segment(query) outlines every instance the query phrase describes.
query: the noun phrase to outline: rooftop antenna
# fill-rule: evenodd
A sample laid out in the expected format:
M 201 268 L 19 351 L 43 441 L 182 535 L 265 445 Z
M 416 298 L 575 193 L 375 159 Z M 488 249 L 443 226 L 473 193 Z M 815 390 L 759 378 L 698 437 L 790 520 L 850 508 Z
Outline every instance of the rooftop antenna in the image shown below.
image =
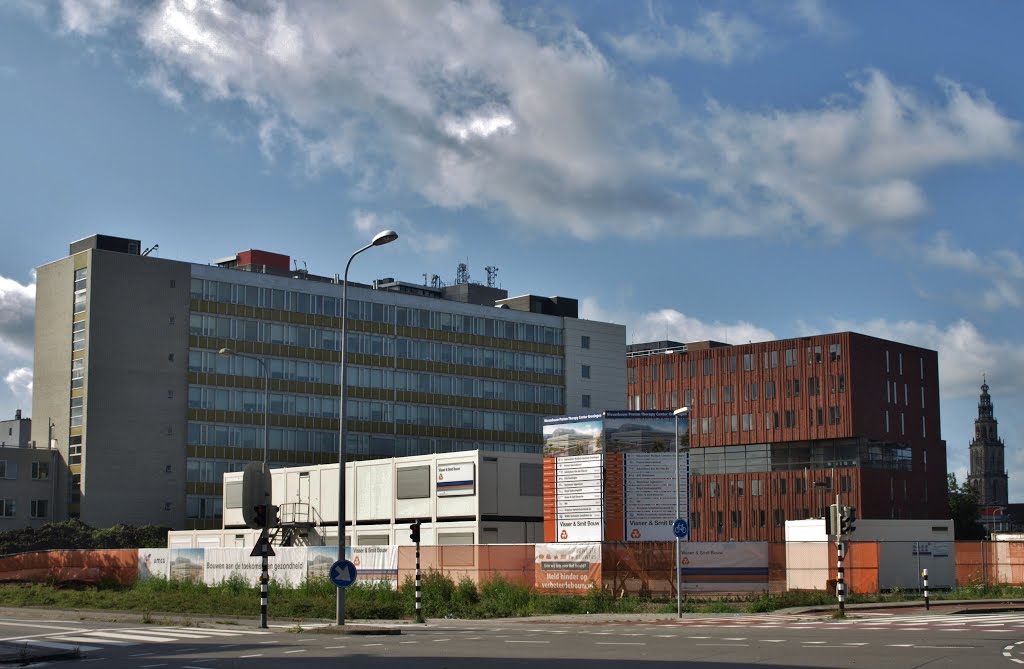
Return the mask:
M 459 263 L 457 267 L 457 273 L 455 283 L 456 285 L 467 284 L 470 282 L 470 277 L 467 263 Z
M 147 256 L 154 251 L 158 250 L 159 248 L 159 244 L 154 244 L 154 245 L 145 250 L 142 254 L 142 256 Z
M 495 266 L 486 266 L 485 270 L 487 274 L 487 280 L 486 285 L 491 288 L 495 287 L 495 282 L 497 274 L 498 274 L 499 268 Z
M 422 274 L 424 282 L 423 285 L 426 286 L 428 285 L 428 276 L 427 272 Z

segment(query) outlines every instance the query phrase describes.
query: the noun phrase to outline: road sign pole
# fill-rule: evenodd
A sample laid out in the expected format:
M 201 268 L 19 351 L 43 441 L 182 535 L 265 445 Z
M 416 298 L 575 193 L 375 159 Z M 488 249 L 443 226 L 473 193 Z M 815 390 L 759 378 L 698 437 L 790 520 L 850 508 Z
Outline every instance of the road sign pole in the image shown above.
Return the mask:
M 928 581 L 928 569 L 926 568 L 922 570 L 923 582 L 923 592 L 926 610 L 930 610 L 929 598 Z
M 415 598 L 416 620 L 419 624 L 424 622 L 422 611 L 422 598 L 421 575 L 420 550 L 420 542 L 416 541 L 416 546 L 415 583 Z
M 836 542 L 837 550 L 837 578 L 836 589 L 838 600 L 838 608 L 840 615 L 845 615 L 845 594 L 844 571 L 843 563 L 845 550 L 844 543 L 841 538 Z
M 261 549 L 261 619 L 260 628 L 264 629 L 268 629 L 268 622 L 267 615 L 269 591 L 268 585 L 269 583 L 269 549 L 268 532 L 265 526 L 261 532 L 261 537 L 260 541 Z

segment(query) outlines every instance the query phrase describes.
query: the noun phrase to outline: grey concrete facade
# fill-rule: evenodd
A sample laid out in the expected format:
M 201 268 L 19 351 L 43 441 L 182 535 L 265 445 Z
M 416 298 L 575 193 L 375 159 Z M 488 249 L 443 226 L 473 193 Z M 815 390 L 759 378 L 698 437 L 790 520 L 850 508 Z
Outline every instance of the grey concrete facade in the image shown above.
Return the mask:
M 61 474 L 64 469 L 60 454 L 54 449 L 25 447 L 0 447 L 0 531 L 23 529 L 27 527 L 38 527 L 54 519 L 54 503 L 63 484 Z

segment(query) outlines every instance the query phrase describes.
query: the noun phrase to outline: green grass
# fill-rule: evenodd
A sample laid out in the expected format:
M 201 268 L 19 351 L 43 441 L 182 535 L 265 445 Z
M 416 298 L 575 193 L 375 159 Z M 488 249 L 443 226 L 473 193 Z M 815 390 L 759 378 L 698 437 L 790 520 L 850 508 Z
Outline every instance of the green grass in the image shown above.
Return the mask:
M 259 616 L 259 587 L 248 584 L 241 576 L 233 576 L 217 586 L 153 578 L 129 587 L 108 583 L 92 587 L 55 584 L 9 584 L 0 586 L 0 606 L 106 610 L 138 612 L 143 623 L 160 621 L 162 615 L 173 614 L 188 616 L 249 617 Z M 457 583 L 438 572 L 427 572 L 422 579 L 423 614 L 429 618 L 467 618 L 478 619 L 555 614 L 638 613 L 676 613 L 675 599 L 630 597 L 616 598 L 607 590 L 592 588 L 583 596 L 540 594 L 523 585 L 497 577 L 478 585 L 466 578 Z M 792 607 L 834 605 L 837 599 L 825 591 L 791 591 L 776 594 L 762 593 L 724 597 L 684 597 L 682 609 L 686 613 L 760 613 Z M 336 589 L 328 579 L 307 580 L 293 589 L 272 581 L 269 587 L 269 605 L 273 617 L 295 620 L 298 628 L 303 620 L 332 619 L 336 613 Z M 360 583 L 346 590 L 346 613 L 350 619 L 412 619 L 415 614 L 415 589 L 412 579 L 406 580 L 396 592 L 384 584 Z M 969 599 L 1024 598 L 1024 587 L 975 585 L 948 592 L 931 592 L 933 599 Z M 897 591 L 881 595 L 850 595 L 848 603 L 920 600 L 920 593 Z

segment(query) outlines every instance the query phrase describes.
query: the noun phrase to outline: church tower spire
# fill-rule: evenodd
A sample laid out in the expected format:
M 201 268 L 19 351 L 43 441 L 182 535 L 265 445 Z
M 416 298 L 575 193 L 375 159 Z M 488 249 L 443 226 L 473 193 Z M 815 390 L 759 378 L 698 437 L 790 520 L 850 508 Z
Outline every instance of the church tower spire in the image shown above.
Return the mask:
M 978 417 L 975 421 L 975 435 L 969 447 L 970 455 L 970 472 L 967 480 L 978 492 L 978 506 L 1006 506 L 1008 502 L 1008 477 L 1005 469 L 1003 440 L 998 437 L 998 423 L 994 417 L 994 410 L 986 379 L 984 375 L 978 407 Z

